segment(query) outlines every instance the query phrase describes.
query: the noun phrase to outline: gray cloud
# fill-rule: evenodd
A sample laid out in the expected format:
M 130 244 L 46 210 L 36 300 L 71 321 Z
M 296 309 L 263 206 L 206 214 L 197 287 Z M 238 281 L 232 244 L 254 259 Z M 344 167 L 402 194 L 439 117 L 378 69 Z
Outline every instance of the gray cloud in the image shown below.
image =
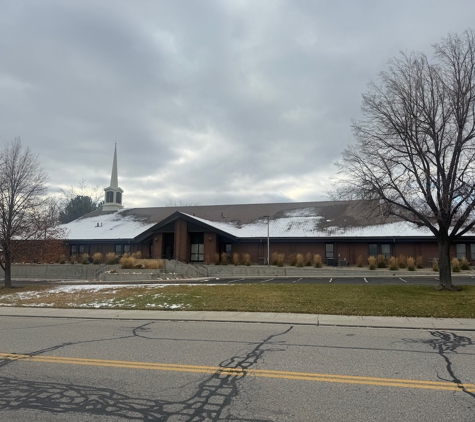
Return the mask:
M 91 185 L 108 186 L 114 143 L 118 143 L 119 179 L 127 206 L 155 206 L 171 200 L 204 204 L 309 200 L 323 199 L 342 151 L 352 140 L 350 121 L 359 117 L 361 97 L 367 85 L 400 50 L 420 50 L 431 54 L 431 45 L 452 31 L 461 32 L 470 26 L 475 12 L 474 2 L 462 0 L 449 5 L 444 0 L 398 1 L 230 1 L 115 1 L 4 0 L 0 17 L 0 138 L 4 143 L 18 136 L 39 155 L 40 161 L 50 176 L 51 192 L 86 179 Z

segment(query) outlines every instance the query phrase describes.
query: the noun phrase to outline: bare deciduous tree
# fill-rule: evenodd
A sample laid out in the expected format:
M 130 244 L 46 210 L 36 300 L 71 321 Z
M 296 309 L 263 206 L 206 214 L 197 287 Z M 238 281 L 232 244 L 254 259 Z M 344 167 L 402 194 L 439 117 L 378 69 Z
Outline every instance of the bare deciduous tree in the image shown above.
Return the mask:
M 434 46 L 435 57 L 431 60 L 422 53 L 403 54 L 390 62 L 389 69 L 380 74 L 379 82 L 370 84 L 368 91 L 364 94 L 362 107 L 363 119 L 352 124 L 357 144 L 347 147 L 339 164 L 340 172 L 348 176 L 339 188 L 339 197 L 350 198 L 376 199 L 383 203 L 388 214 L 398 217 L 420 227 L 427 227 L 437 239 L 439 250 L 440 288 L 453 289 L 450 262 L 450 247 L 453 242 L 471 230 L 475 223 L 475 33 L 469 29 L 461 35 L 451 34 Z
M 23 148 L 20 139 L 15 139 L 6 145 L 0 152 L 0 244 L 2 248 L 2 257 L 0 264 L 5 273 L 5 287 L 11 287 L 11 265 L 19 246 L 30 239 L 38 239 L 39 233 L 43 234 L 45 230 L 44 226 L 38 224 L 38 216 L 44 209 L 47 177 L 45 173 L 40 167 L 36 156 L 32 154 L 29 148 Z

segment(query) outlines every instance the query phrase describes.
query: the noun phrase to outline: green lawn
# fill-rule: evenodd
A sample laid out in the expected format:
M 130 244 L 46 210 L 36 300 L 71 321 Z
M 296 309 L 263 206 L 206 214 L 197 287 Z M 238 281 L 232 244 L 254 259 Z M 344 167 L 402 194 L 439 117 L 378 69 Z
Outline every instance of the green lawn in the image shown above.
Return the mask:
M 81 308 L 166 309 L 205 311 L 229 311 L 303 313 L 318 314 L 426 317 L 446 317 L 475 318 L 475 286 L 464 286 L 461 292 L 443 291 L 439 292 L 432 286 L 405 285 L 401 286 L 379 286 L 327 285 L 243 284 L 220 286 L 200 286 L 178 285 L 162 287 L 149 286 L 117 287 L 104 286 L 100 291 L 82 290 L 64 291 L 58 287 L 32 287 L 0 290 L 0 306 L 37 306 Z

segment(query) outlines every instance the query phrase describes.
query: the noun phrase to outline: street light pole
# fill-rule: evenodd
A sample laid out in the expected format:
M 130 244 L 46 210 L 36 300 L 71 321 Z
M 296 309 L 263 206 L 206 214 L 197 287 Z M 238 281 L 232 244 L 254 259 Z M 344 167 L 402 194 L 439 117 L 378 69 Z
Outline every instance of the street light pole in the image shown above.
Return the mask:
M 266 215 L 263 217 L 267 219 L 267 266 L 270 266 L 270 249 L 269 245 L 270 241 L 270 235 L 269 224 L 270 216 L 268 215 Z

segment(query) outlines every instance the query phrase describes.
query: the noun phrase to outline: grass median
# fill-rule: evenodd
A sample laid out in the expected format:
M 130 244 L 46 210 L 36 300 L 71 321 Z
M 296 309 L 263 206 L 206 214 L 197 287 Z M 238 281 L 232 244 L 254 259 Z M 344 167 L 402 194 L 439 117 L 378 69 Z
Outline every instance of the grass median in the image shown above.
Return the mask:
M 10 289 L 0 289 L 0 306 L 28 306 L 66 308 L 104 308 L 158 310 L 229 311 L 254 312 L 272 312 L 372 316 L 391 316 L 457 318 L 475 318 L 475 286 L 464 286 L 461 292 L 443 291 L 436 291 L 435 287 L 418 285 L 390 286 L 319 285 L 301 284 L 296 285 L 276 284 L 239 284 L 235 285 L 186 285 L 156 286 L 152 285 L 114 286 L 103 285 L 97 286 L 30 287 Z

